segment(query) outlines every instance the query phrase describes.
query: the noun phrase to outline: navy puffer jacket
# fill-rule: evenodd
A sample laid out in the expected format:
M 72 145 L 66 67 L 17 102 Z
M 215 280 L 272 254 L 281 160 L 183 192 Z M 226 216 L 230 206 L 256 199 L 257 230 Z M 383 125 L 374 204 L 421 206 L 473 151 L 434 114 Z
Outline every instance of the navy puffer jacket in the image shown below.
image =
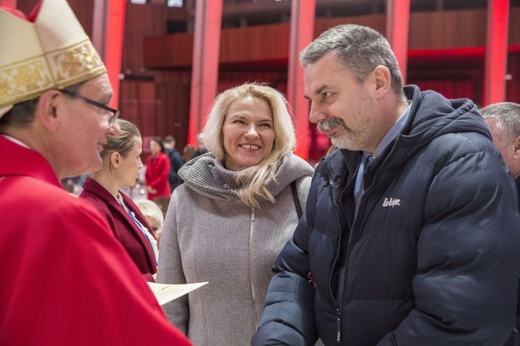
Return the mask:
M 491 139 L 490 132 L 474 104 L 467 99 L 449 100 L 432 91 L 421 92 L 416 86 L 407 86 L 405 91 L 412 104 L 408 121 L 403 130 L 381 155 L 370 162 L 365 171 L 365 191 L 356 216 L 353 196 L 354 180 L 362 153 L 339 150 L 323 160 L 316 170 L 308 198 L 306 213 L 301 219 L 293 237 L 281 252 L 274 266 L 275 276 L 271 282 L 259 328 L 253 339 L 253 345 L 312 345 L 318 336 L 328 345 L 502 345 L 515 327 L 516 298 L 520 265 L 520 229 L 515 185 Z

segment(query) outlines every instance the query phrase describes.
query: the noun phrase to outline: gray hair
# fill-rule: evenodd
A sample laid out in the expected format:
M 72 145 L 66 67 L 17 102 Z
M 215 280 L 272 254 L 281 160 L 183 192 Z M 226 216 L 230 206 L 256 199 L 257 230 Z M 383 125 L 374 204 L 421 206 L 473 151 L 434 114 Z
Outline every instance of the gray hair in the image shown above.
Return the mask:
M 495 127 L 505 139 L 511 141 L 515 138 L 520 135 L 520 104 L 509 102 L 501 102 L 486 106 L 479 110 L 484 118 L 496 118 L 497 120 Z
M 300 63 L 304 67 L 317 61 L 330 52 L 336 55 L 341 61 L 343 66 L 353 74 L 360 82 L 364 81 L 370 72 L 380 65 L 387 67 L 390 72 L 392 89 L 397 96 L 403 97 L 404 93 L 402 88 L 403 84 L 402 76 L 395 56 L 388 42 L 384 36 L 378 32 L 370 28 L 362 26 L 349 24 L 334 27 L 324 32 L 316 39 L 307 46 L 300 54 Z

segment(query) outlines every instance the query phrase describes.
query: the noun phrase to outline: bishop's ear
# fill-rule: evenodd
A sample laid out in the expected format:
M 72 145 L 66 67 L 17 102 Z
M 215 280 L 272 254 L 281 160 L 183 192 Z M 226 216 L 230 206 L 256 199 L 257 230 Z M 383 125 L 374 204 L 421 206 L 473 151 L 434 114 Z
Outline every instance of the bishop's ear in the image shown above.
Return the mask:
M 63 95 L 57 90 L 48 90 L 41 95 L 36 108 L 36 113 L 35 115 L 47 130 L 52 133 L 56 132 L 60 127 L 63 121 L 62 117 L 68 116 L 62 111 L 64 106 L 62 98 Z

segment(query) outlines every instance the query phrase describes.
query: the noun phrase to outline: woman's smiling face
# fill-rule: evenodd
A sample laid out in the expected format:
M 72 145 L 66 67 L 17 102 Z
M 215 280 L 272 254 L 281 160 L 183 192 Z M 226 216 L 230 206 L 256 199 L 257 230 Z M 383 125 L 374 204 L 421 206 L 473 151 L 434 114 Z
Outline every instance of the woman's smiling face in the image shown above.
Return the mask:
M 224 150 L 225 148 L 225 157 L 224 162 L 227 169 L 235 171 L 256 165 L 269 156 L 273 147 L 275 135 L 273 127 L 273 120 L 271 110 L 266 101 L 249 96 L 232 103 L 226 115 L 222 131 Z

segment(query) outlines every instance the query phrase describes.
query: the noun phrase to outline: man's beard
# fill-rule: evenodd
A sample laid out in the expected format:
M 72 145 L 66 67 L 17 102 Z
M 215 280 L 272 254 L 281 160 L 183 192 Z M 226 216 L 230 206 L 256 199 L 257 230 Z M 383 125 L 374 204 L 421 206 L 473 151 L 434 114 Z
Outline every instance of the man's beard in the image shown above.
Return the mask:
M 322 121 L 318 123 L 317 127 L 319 131 L 326 132 L 340 125 L 344 127 L 346 127 L 344 122 L 343 119 L 336 117 L 332 117 L 330 118 Z
M 334 145 L 339 148 L 348 148 L 352 142 L 351 138 L 347 135 L 349 132 L 343 119 L 336 117 L 332 117 L 328 119 L 320 122 L 319 122 L 317 126 L 318 130 L 324 132 L 330 131 L 330 130 L 339 126 L 344 127 L 344 132 L 335 136 L 329 136 L 329 137 Z

